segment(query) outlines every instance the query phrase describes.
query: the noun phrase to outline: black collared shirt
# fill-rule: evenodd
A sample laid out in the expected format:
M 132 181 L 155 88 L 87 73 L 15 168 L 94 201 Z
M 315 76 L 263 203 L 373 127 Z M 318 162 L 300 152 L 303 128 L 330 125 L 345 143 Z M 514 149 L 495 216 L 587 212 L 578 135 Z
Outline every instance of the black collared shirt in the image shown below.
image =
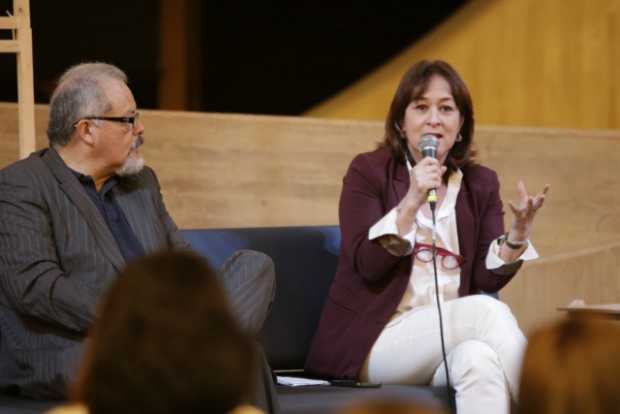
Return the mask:
M 122 210 L 116 201 L 112 190 L 117 184 L 117 177 L 112 177 L 104 183 L 99 192 L 97 192 L 95 184 L 92 178 L 78 172 L 70 170 L 78 179 L 102 215 L 108 227 L 113 235 L 126 262 L 130 261 L 145 254 L 145 252 L 130 226 Z

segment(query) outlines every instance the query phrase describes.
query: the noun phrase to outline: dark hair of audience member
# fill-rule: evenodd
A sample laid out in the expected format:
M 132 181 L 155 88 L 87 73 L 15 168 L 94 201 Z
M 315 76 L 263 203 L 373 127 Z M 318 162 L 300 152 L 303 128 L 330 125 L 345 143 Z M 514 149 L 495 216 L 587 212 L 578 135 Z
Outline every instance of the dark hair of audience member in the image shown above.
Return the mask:
M 601 320 L 582 317 L 566 319 L 537 331 L 530 337 L 523 364 L 517 414 L 559 414 L 586 413 L 590 414 L 618 412 L 620 408 L 620 326 L 617 321 Z
M 122 412 L 164 414 L 183 412 L 226 413 L 245 400 L 251 393 L 255 356 L 251 341 L 239 328 L 232 315 L 224 292 L 211 268 L 202 258 L 187 252 L 166 252 L 143 258 L 129 265 L 119 276 L 102 303 L 100 318 L 95 325 L 73 394 L 75 401 L 86 405 L 91 414 L 109 414 Z
M 457 169 L 474 163 L 475 151 L 473 147 L 473 138 L 475 125 L 471 95 L 465 83 L 451 65 L 441 60 L 422 60 L 413 65 L 403 76 L 393 97 L 385 123 L 385 135 L 382 144 L 390 148 L 396 159 L 405 162 L 401 141 L 402 137 L 401 129 L 406 110 L 410 103 L 422 97 L 426 91 L 433 76 L 440 76 L 450 85 L 453 98 L 463 120 L 463 124 L 460 130 L 462 140 L 455 143 L 450 151 L 446 160 L 447 171 L 443 178 L 447 181 L 448 176 Z
M 439 408 L 428 406 L 406 401 L 392 400 L 370 400 L 351 405 L 340 411 L 339 414 L 445 414 L 445 411 Z

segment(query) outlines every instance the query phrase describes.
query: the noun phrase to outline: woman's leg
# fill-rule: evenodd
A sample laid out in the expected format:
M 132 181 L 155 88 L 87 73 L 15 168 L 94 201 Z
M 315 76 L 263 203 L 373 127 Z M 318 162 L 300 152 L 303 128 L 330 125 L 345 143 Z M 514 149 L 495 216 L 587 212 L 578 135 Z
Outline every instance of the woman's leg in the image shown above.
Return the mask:
M 393 383 L 429 384 L 442 359 L 437 309 L 434 305 L 420 309 L 413 310 L 387 325 L 373 346 L 360 375 L 362 379 L 374 382 Z M 509 389 L 514 398 L 517 394 L 520 368 L 526 340 L 509 308 L 503 303 L 485 295 L 473 295 L 442 303 L 446 352 L 450 352 L 458 345 L 467 340 L 477 340 L 486 344 L 496 353 L 507 381 Z
M 456 392 L 456 406 L 458 414 L 476 414 L 481 413 L 506 414 L 510 413 L 510 396 L 502 366 L 497 353 L 485 343 L 477 340 L 467 340 L 454 347 L 447 356 L 451 384 Z M 435 372 L 431 384 L 437 386 L 446 384 L 445 370 L 443 361 Z

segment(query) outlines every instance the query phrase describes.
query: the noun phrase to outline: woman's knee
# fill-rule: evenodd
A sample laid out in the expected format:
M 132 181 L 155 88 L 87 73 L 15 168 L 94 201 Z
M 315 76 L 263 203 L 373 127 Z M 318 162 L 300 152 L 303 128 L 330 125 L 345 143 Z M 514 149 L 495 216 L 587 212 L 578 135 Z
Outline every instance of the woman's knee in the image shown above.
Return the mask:
M 501 363 L 497 352 L 487 344 L 481 341 L 473 340 L 468 340 L 456 346 L 450 353 L 449 363 L 450 369 L 455 378 L 476 380 L 483 379 L 491 380 L 498 377 L 503 379 L 504 376 Z
M 476 314 L 490 318 L 494 321 L 498 317 L 504 320 L 509 320 L 516 323 L 516 320 L 510 309 L 506 304 L 499 300 L 490 296 L 482 294 L 477 295 L 472 295 L 465 298 L 469 306 L 473 307 Z
M 491 311 L 496 311 L 507 312 L 505 311 L 511 312 L 507 305 L 498 299 L 488 295 L 484 294 L 479 294 L 475 295 L 470 295 L 465 298 L 476 306 L 484 310 Z

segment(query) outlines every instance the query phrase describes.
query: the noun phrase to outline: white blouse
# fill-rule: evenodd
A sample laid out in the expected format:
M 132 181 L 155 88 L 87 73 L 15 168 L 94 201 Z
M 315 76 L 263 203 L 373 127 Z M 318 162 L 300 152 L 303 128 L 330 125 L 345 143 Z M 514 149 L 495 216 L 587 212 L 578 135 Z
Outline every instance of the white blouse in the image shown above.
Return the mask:
M 398 235 L 398 231 L 396 223 L 398 209 L 394 208 L 369 229 L 369 240 L 380 239 L 381 244 L 392 254 L 399 256 L 411 254 L 416 243 L 432 244 L 432 220 L 422 214 L 421 209 L 417 212 L 415 222 L 409 232 L 402 237 Z M 446 196 L 436 212 L 436 246 L 448 250 L 456 255 L 460 254 L 455 207 L 463 176 L 462 171 L 458 170 L 449 177 Z M 409 282 L 395 314 L 392 319 L 402 313 L 421 306 L 427 306 L 435 303 L 434 273 L 432 261 L 427 263 L 414 257 Z M 437 256 L 437 270 L 440 301 L 450 300 L 458 297 L 458 291 L 460 284 L 460 267 L 451 270 L 443 267 L 441 257 Z M 499 244 L 495 241 L 490 244 L 486 259 L 486 267 L 490 270 L 499 268 L 506 264 L 499 256 Z M 531 260 L 539 257 L 532 244 L 528 242 L 528 246 L 517 260 Z M 392 236 L 387 238 L 382 236 Z

